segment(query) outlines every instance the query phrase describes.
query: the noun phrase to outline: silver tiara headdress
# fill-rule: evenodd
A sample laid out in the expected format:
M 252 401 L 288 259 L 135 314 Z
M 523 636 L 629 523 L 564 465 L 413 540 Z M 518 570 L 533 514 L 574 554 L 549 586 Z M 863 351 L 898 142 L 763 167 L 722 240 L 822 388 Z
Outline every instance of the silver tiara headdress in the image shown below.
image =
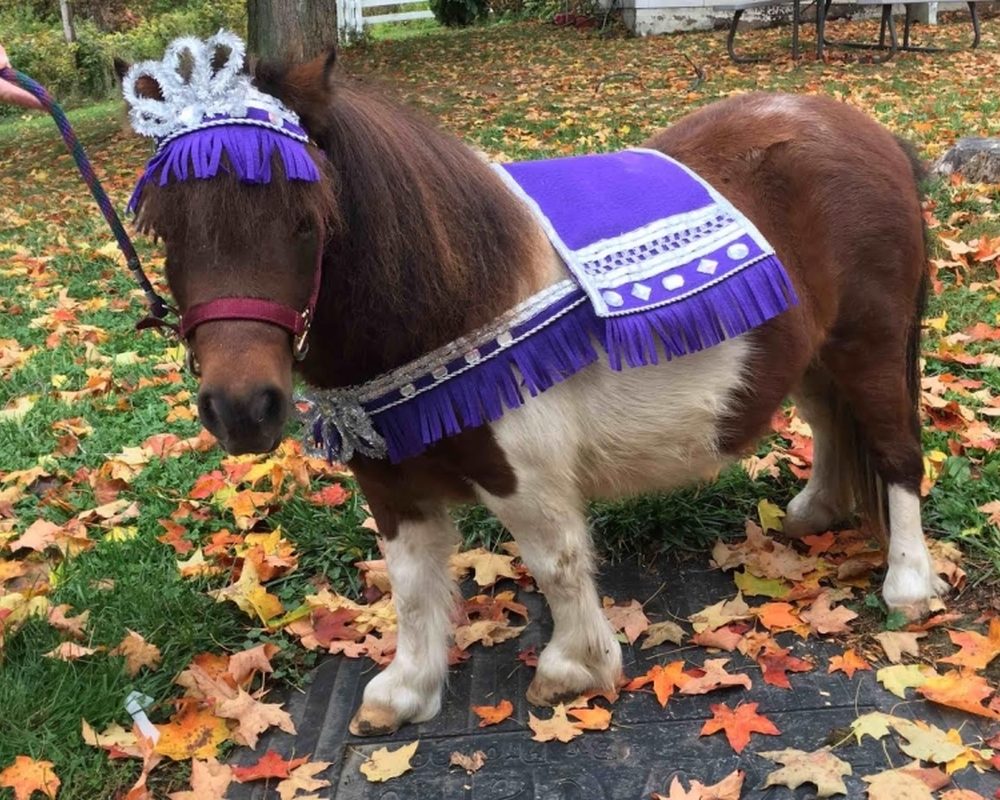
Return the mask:
M 271 183 L 273 160 L 281 161 L 284 179 L 315 182 L 321 175 L 305 145 L 310 140 L 297 115 L 277 98 L 258 90 L 244 69 L 245 43 L 231 32 L 221 30 L 205 41 L 190 36 L 171 41 L 162 59 L 133 64 L 123 79 L 123 92 L 134 131 L 157 140 L 158 149 L 136 186 L 128 208 L 134 212 L 140 202 L 142 190 L 154 178 L 162 187 L 172 180 L 209 179 L 222 172 L 232 173 L 244 183 Z M 148 81 L 155 82 L 162 99 L 145 95 Z

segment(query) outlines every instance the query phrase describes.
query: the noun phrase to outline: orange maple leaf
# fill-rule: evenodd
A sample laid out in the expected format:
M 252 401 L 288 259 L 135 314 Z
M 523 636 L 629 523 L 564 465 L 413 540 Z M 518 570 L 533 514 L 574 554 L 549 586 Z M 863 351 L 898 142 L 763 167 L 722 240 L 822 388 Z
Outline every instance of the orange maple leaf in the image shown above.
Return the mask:
M 828 673 L 839 671 L 844 672 L 850 680 L 857 670 L 872 670 L 871 665 L 853 649 L 846 649 L 842 655 L 835 655 L 830 658 L 828 669 Z
M 594 731 L 606 730 L 609 728 L 612 714 L 610 710 L 599 707 L 594 708 L 575 708 L 567 710 L 567 714 L 577 720 L 573 725 L 582 730 L 596 730 Z
M 730 659 L 707 659 L 701 669 L 693 670 L 688 673 L 690 680 L 685 681 L 679 688 L 680 693 L 689 695 L 704 694 L 724 687 L 740 685 L 749 690 L 752 686 L 750 677 L 745 674 L 737 674 L 725 672 L 725 666 Z
M 233 767 L 233 774 L 237 781 L 244 782 L 269 778 L 288 778 L 291 770 L 308 762 L 308 757 L 286 760 L 274 750 L 269 750 L 253 765 Z
M 218 717 L 209 709 L 199 707 L 194 703 L 188 702 L 183 704 L 180 711 L 168 723 L 155 726 L 161 734 L 154 747 L 155 752 L 176 761 L 188 760 L 195 757 L 204 759 L 217 756 L 219 745 L 230 737 L 229 722 Z
M 710 707 L 714 717 L 706 721 L 700 733 L 701 736 L 711 735 L 721 730 L 725 732 L 728 741 L 735 752 L 740 753 L 747 745 L 753 732 L 771 735 L 781 735 L 779 731 L 772 721 L 757 712 L 758 703 L 745 703 L 731 710 L 726 704 L 715 704 Z
M 985 669 L 1000 653 L 1000 618 L 995 618 L 991 621 L 987 637 L 973 631 L 947 631 L 953 643 L 961 648 L 959 652 L 945 658 L 940 659 L 941 662 L 953 664 L 973 670 Z
M 757 660 L 763 671 L 763 678 L 766 683 L 782 688 L 792 689 L 786 672 L 805 672 L 810 671 L 815 667 L 811 662 L 790 655 L 788 649 L 779 647 L 775 649 L 769 649 L 759 655 Z
M 655 695 L 661 706 L 665 706 L 675 690 L 688 682 L 692 678 L 683 671 L 684 662 L 676 661 L 664 666 L 656 664 L 645 674 L 632 679 L 624 688 L 628 691 L 637 691 L 652 683 Z
M 933 702 L 992 719 L 1000 719 L 1000 711 L 981 705 L 982 701 L 992 695 L 994 691 L 985 678 L 970 671 L 953 670 L 941 675 L 931 677 L 922 685 L 916 688 L 919 693 Z
M 54 766 L 50 761 L 36 760 L 24 755 L 20 755 L 15 758 L 15 762 L 0 773 L 0 786 L 7 787 L 13 790 L 15 800 L 29 800 L 36 791 L 54 799 L 61 783 L 54 771 Z
M 513 712 L 514 708 L 512 703 L 505 699 L 495 706 L 484 705 L 482 706 L 473 706 L 472 710 L 480 719 L 479 727 L 485 727 L 497 724 L 509 718 Z
M 769 630 L 777 632 L 788 630 L 802 629 L 804 627 L 802 621 L 795 612 L 795 608 L 792 604 L 785 602 L 770 602 L 762 605 L 755 610 L 758 618 L 762 625 Z

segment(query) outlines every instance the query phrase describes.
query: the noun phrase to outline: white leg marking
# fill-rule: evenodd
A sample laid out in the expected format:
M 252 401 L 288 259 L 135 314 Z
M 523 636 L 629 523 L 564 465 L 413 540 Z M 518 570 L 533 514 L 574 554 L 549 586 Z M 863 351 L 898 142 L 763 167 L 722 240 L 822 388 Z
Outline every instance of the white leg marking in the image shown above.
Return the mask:
M 396 537 L 385 542 L 385 551 L 398 622 L 398 638 L 396 655 L 390 665 L 366 686 L 362 706 L 351 725 L 352 733 L 373 735 L 394 730 L 405 722 L 422 722 L 434 717 L 440 709 L 442 689 L 447 676 L 448 643 L 452 627 L 452 613 L 455 601 L 455 587 L 446 563 L 459 537 L 445 509 L 440 508 L 420 522 L 402 522 Z
M 590 690 L 613 689 L 621 674 L 621 649 L 612 629 L 603 613 L 593 577 L 595 569 L 591 541 L 582 507 L 569 482 L 558 484 L 542 475 L 518 473 L 521 489 L 511 498 L 497 498 L 482 491 L 481 498 L 511 531 L 519 544 L 521 555 L 546 598 L 554 620 L 553 637 L 541 654 L 535 678 L 528 692 L 529 701 L 538 705 L 552 704 Z
M 920 499 L 915 493 L 899 485 L 889 484 L 888 489 L 890 535 L 887 573 L 883 585 L 883 597 L 889 608 L 915 614 L 925 613 L 928 600 L 946 592 L 947 585 L 935 575 L 932 559 L 925 542 L 920 513 Z

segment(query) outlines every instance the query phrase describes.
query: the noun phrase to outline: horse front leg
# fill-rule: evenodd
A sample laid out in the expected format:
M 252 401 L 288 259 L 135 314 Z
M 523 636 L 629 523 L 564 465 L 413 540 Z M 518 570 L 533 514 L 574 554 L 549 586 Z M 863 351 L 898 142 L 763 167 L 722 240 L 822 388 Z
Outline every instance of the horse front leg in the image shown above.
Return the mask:
M 553 636 L 540 655 L 536 675 L 527 692 L 528 701 L 536 705 L 554 705 L 593 690 L 611 690 L 617 685 L 623 669 L 620 646 L 602 608 L 594 579 L 595 565 L 592 545 L 581 498 L 544 472 L 530 475 L 518 470 L 518 491 L 507 497 L 500 498 L 481 491 L 480 499 L 505 525 L 517 541 L 522 558 L 548 602 L 554 621 Z
M 448 669 L 448 645 L 452 627 L 452 614 L 455 602 L 455 585 L 448 568 L 448 559 L 458 540 L 458 534 L 445 508 L 442 504 L 426 512 L 422 519 L 400 521 L 396 536 L 386 539 L 384 548 L 398 622 L 397 650 L 393 661 L 365 687 L 362 704 L 349 726 L 351 733 L 361 736 L 372 736 L 392 733 L 405 723 L 428 721 L 440 711 L 442 692 Z

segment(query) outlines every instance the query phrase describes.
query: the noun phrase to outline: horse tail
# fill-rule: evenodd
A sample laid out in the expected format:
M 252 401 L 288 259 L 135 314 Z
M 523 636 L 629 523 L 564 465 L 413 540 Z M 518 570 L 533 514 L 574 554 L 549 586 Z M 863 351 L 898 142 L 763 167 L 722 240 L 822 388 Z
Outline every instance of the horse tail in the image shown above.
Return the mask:
M 853 409 L 841 392 L 833 391 L 830 399 L 833 422 L 836 468 L 842 477 L 843 490 L 849 493 L 857 514 L 867 532 L 886 542 L 889 534 L 889 523 L 887 485 L 877 468 L 873 453 L 864 431 Z M 922 232 L 918 287 L 906 321 L 905 360 L 906 387 L 911 406 L 910 422 L 916 442 L 920 440 L 920 418 L 921 384 L 920 359 L 922 325 L 930 281 L 927 266 L 927 225 L 921 214 Z M 911 143 L 898 137 L 897 143 L 909 162 L 918 209 L 923 201 L 922 183 L 926 177 L 925 166 Z

